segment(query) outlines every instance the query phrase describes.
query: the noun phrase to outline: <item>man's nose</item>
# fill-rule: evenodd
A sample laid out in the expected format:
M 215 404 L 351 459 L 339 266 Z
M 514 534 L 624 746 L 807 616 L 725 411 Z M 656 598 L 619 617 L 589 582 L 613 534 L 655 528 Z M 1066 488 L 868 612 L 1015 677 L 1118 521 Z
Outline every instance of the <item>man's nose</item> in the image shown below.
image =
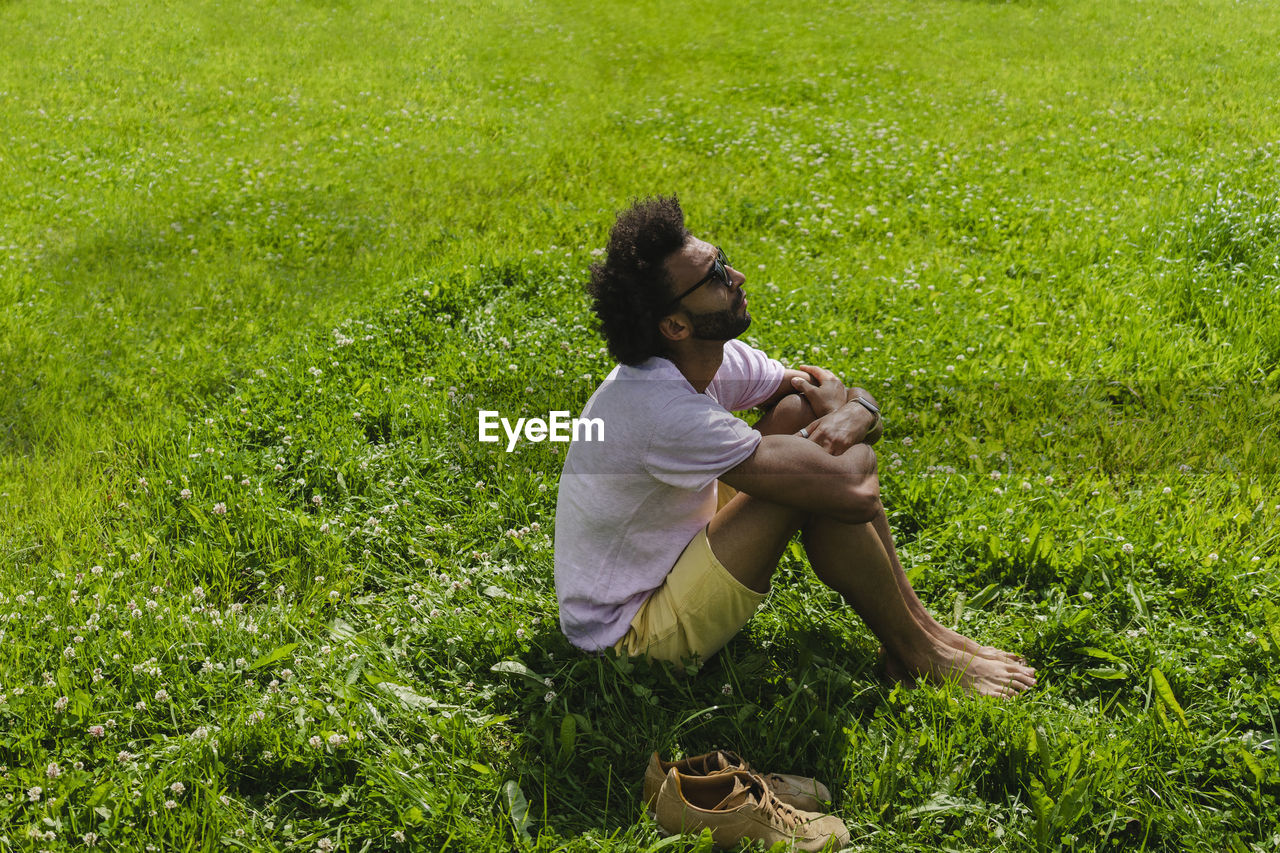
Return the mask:
M 745 281 L 745 274 L 726 264 L 726 269 L 729 274 L 730 286 L 734 288 L 741 288 Z

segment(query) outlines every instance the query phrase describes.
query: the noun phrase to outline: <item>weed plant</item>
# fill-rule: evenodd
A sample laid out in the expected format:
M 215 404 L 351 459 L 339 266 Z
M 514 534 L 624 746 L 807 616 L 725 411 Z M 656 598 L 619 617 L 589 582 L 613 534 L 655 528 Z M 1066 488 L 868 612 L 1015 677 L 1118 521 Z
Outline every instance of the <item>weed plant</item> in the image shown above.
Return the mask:
M 646 760 L 732 747 L 758 766 L 822 777 L 859 850 L 1274 850 L 1280 844 L 1279 607 L 1280 218 L 1274 47 L 1280 15 L 1271 3 L 1161 2 L 680 4 L 195 3 L 0 4 L 0 850 L 710 850 L 709 838 L 661 839 L 638 800 Z M 1014 702 L 975 700 L 945 688 L 904 689 L 877 677 L 874 638 L 809 571 L 798 546 L 786 553 L 768 602 L 742 635 L 698 670 L 580 654 L 559 634 L 552 579 L 553 512 L 563 445 L 478 443 L 479 409 L 516 417 L 579 409 L 610 366 L 580 288 L 615 213 L 631 196 L 679 191 L 695 232 L 724 246 L 747 276 L 755 321 L 745 338 L 788 363 L 819 363 L 878 395 L 889 421 L 879 455 L 886 502 L 909 576 L 939 618 L 984 641 L 1025 653 L 1041 684 Z

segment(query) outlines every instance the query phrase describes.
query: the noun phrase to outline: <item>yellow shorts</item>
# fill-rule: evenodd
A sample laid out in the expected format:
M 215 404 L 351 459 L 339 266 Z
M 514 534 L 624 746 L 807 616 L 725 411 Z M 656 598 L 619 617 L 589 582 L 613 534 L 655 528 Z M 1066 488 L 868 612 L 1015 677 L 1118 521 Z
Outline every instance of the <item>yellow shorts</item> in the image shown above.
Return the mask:
M 732 576 L 713 553 L 704 527 L 689 543 L 662 584 L 646 601 L 631 621 L 627 632 L 614 647 L 617 653 L 678 662 L 696 656 L 704 660 L 724 646 L 747 622 L 767 596 L 745 586 Z

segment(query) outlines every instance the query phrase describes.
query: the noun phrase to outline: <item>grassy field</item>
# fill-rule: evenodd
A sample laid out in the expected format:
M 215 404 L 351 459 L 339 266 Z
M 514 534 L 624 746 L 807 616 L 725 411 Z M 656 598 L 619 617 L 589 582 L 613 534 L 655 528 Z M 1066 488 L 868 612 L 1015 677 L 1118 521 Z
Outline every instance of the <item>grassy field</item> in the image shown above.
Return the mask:
M 714 4 L 538 3 L 0 3 L 0 850 L 709 850 L 709 840 L 662 841 L 638 802 L 647 757 L 734 748 L 760 766 L 822 777 L 861 851 L 1272 851 L 1280 844 L 1280 555 L 1280 101 L 1280 6 L 1221 0 Z M 890 420 L 879 450 L 886 505 L 911 579 L 943 621 L 1030 658 L 1041 686 L 1012 703 L 892 687 L 875 676 L 875 639 L 813 578 L 798 549 L 787 555 L 768 604 L 739 638 L 695 674 L 575 653 L 558 631 L 550 551 L 561 445 L 477 443 L 478 409 L 517 416 L 578 409 L 610 366 L 586 309 L 584 271 L 629 197 L 678 191 L 695 233 L 721 245 L 747 277 L 755 323 L 745 337 L 787 363 L 819 363 L 877 394 Z

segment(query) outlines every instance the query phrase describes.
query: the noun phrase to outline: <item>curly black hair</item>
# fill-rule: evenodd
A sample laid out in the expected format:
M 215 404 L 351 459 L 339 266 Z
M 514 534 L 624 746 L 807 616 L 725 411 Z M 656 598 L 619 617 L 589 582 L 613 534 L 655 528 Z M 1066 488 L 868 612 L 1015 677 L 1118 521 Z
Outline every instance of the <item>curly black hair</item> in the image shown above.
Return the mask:
M 690 236 L 678 198 L 674 196 L 637 200 L 619 215 L 610 235 L 604 262 L 592 264 L 590 281 L 587 288 L 602 334 L 613 358 L 626 365 L 637 365 L 664 350 L 657 325 L 671 296 L 671 284 L 665 268 L 666 259 L 681 249 Z

